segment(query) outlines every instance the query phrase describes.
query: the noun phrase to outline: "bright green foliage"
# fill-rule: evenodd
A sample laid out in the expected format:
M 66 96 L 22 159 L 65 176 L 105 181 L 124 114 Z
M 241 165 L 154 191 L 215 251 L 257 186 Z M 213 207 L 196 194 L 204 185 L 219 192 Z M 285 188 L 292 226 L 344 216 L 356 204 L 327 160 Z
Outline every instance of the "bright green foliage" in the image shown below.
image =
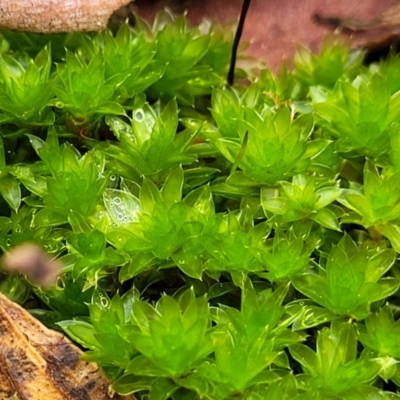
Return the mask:
M 163 296 L 154 308 L 146 302 L 134 302 L 132 310 L 133 318 L 139 329 L 127 334 L 130 342 L 132 342 L 141 355 L 133 359 L 127 366 L 127 371 L 136 375 L 161 376 L 172 378 L 178 378 L 187 374 L 206 357 L 213 351 L 213 345 L 208 331 L 210 327 L 209 318 L 209 310 L 207 302 L 204 297 L 196 299 L 192 290 L 189 290 L 180 297 L 179 302 L 168 296 Z
M 69 51 L 66 52 L 66 64 L 59 64 L 57 68 L 57 78 L 53 89 L 56 95 L 54 102 L 55 106 L 64 110 L 70 114 L 74 118 L 74 122 L 78 124 L 88 123 L 96 114 L 105 115 L 122 115 L 125 113 L 123 107 L 117 103 L 113 102 L 112 99 L 117 88 L 127 77 L 128 73 L 120 73 L 107 78 L 105 74 L 105 64 L 104 55 L 100 53 L 94 56 L 88 61 L 83 60 L 80 56 Z
M 207 22 L 195 28 L 165 11 L 158 16 L 152 29 L 135 17 L 135 28 L 125 23 L 113 31 L 42 36 L 12 32 L 0 39 L 0 252 L 6 253 L 22 243 L 33 242 L 62 263 L 62 273 L 54 287 L 45 289 L 31 283 L 29 277 L 0 270 L 0 290 L 25 307 L 49 327 L 62 329 L 86 350 L 85 358 L 98 363 L 118 394 L 135 394 L 138 400 L 394 400 L 400 384 L 398 308 L 400 233 L 400 145 L 399 58 L 393 54 L 367 68 L 360 65 L 362 54 L 350 52 L 350 45 L 327 40 L 318 55 L 300 48 L 293 71 L 285 65 L 277 75 L 268 69 L 235 71 L 236 81 L 230 88 L 225 83 L 231 45 L 224 30 Z
M 286 103 L 290 103 L 294 100 L 298 100 L 304 96 L 304 90 L 291 69 L 284 62 L 277 74 L 272 73 L 269 69 L 262 69 L 260 72 L 260 78 L 256 85 L 263 91 L 264 95 L 267 94 L 266 101 L 270 96 L 277 106 Z
M 102 365 L 124 368 L 132 357 L 137 353 L 133 345 L 122 338 L 120 328 L 126 326 L 133 327 L 130 322 L 132 317 L 131 313 L 132 303 L 138 299 L 138 293 L 134 290 L 127 292 L 122 297 L 117 294 L 110 300 L 107 294 L 101 290 L 95 290 L 89 307 L 90 313 L 90 324 L 83 319 L 75 320 L 68 320 L 58 323 L 64 330 L 79 343 L 92 350 L 86 354 L 87 360 L 101 360 Z
M 38 224 L 35 219 L 35 210 L 29 207 L 23 206 L 18 211 L 18 213 L 12 212 L 11 217 L 3 217 L 0 221 L 1 236 L 0 237 L 0 248 L 5 251 L 14 246 L 27 242 L 31 242 L 39 244 L 49 253 L 56 255 L 60 253 L 65 247 L 62 241 L 65 240 L 66 235 L 61 231 L 51 229 L 51 227 Z
M 397 224 L 400 220 L 400 172 L 392 173 L 388 168 L 388 173 L 383 172 L 379 173 L 375 165 L 367 160 L 364 167 L 364 184 L 362 188 L 358 185 L 354 185 L 349 189 L 344 190 L 341 197 L 338 201 L 345 205 L 349 209 L 353 211 L 355 215 L 351 217 L 353 221 L 367 228 L 373 228 L 381 234 L 385 236 L 390 240 L 393 247 L 399 252 L 400 246 L 400 231 Z
M 391 95 L 386 80 L 377 73 L 363 77 L 359 76 L 352 82 L 339 81 L 332 92 L 316 88 L 310 91 L 313 98 L 313 106 L 318 118 L 318 124 L 338 139 L 336 143 L 337 151 L 345 153 L 355 151 L 369 157 L 377 158 L 385 154 L 389 145 L 390 133 L 399 128 L 400 104 L 399 93 Z
M 325 39 L 319 54 L 314 54 L 307 48 L 299 46 L 293 61 L 296 76 L 301 83 L 306 86 L 321 86 L 332 89 L 338 80 L 344 76 L 347 78 L 354 78 L 359 70 L 363 59 L 363 52 L 351 52 L 351 43 L 342 41 L 332 36 Z
M 254 397 L 255 399 L 284 400 L 294 400 L 292 399 L 300 400 L 302 397 L 296 397 L 298 393 L 296 380 L 293 375 L 289 374 L 282 379 L 275 381 L 269 385 L 267 389 L 262 390 L 259 397 Z M 315 393 L 313 393 L 313 398 L 316 399 Z
M 249 209 L 245 209 L 240 211 L 237 215 L 230 213 L 223 215 L 219 214 L 205 227 L 201 240 L 207 252 L 205 256 L 207 260 L 204 264 L 204 269 L 209 271 L 246 272 L 255 272 L 264 270 L 262 264 L 257 257 L 259 252 L 258 245 L 263 238 L 269 233 L 269 226 L 263 223 L 254 226 L 253 221 L 253 217 Z
M 176 96 L 179 102 L 183 104 L 192 105 L 194 101 L 194 96 L 209 94 L 213 86 L 220 86 L 225 77 L 226 66 L 229 59 L 230 49 L 223 35 L 214 27 L 205 28 L 206 35 L 199 29 L 192 29 L 187 26 L 186 18 L 180 17 L 175 19 L 167 12 L 159 14 L 154 23 L 153 32 L 156 48 L 155 60 L 166 66 L 163 77 L 150 88 L 150 95 L 154 98 L 168 99 Z
M 0 185 L 0 192 L 4 199 L 8 204 L 13 211 L 18 211 L 21 204 L 21 191 L 19 183 L 14 177 L 7 175 L 0 180 L 1 187 Z
M 309 395 L 315 391 L 324 399 L 359 399 L 374 398 L 381 399 L 378 388 L 364 385 L 370 382 L 377 376 L 380 369 L 378 359 L 370 357 L 366 351 L 357 359 L 357 339 L 354 327 L 351 323 L 332 322 L 331 329 L 324 329 L 318 333 L 316 348 L 316 353 L 304 344 L 294 344 L 289 347 L 290 353 L 301 365 L 304 372 L 302 379 L 304 388 L 310 391 Z
M 121 82 L 116 89 L 115 96 L 119 96 L 124 99 L 133 97 L 137 92 L 141 92 L 146 88 L 163 76 L 164 66 L 159 62 L 153 60 L 155 53 L 155 43 L 148 41 L 143 31 L 136 34 L 130 29 L 129 25 L 125 23 L 121 25 L 117 33 L 114 37 L 110 31 L 105 31 L 96 36 L 94 40 L 86 36 L 82 36 L 83 41 L 82 46 L 82 54 L 89 60 L 99 54 L 103 54 L 105 71 L 104 70 L 105 78 L 109 79 L 115 76 L 123 76 L 126 78 Z
M 45 323 L 50 325 L 52 328 L 59 329 L 58 322 L 78 317 L 87 318 L 89 314 L 88 304 L 91 303 L 93 295 L 94 289 L 83 290 L 83 286 L 85 283 L 83 279 L 73 279 L 70 275 L 66 275 L 61 284 L 45 290 L 40 288 L 35 288 L 35 294 L 47 307 L 47 309 L 37 309 L 30 311 L 38 318 Z
M 267 239 L 261 248 L 260 257 L 268 272 L 264 274 L 257 274 L 260 276 L 264 276 L 271 282 L 284 280 L 285 281 L 295 275 L 306 271 L 309 267 L 310 259 L 310 255 L 319 242 L 314 243 L 311 237 L 304 239 L 295 234 L 294 229 L 292 227 L 285 232 L 278 230 L 275 231 L 275 237 Z
M 191 209 L 182 199 L 183 173 L 182 168 L 177 168 L 168 175 L 160 191 L 152 181 L 145 179 L 137 197 L 130 193 L 112 190 L 107 190 L 103 196 L 108 214 L 112 223 L 106 228 L 108 240 L 117 248 L 133 255 L 132 261 L 121 270 L 120 279 L 124 281 L 150 267 L 157 260 L 167 260 L 180 249 L 187 240 L 201 232 L 203 225 L 199 220 L 200 204 Z
M 225 399 L 232 395 L 237 396 L 247 391 L 249 395 L 257 385 L 265 382 L 265 375 L 261 373 L 277 358 L 282 348 L 302 340 L 301 336 L 287 328 L 295 318 L 283 318 L 285 311 L 281 304 L 288 290 L 288 286 L 282 286 L 273 292 L 268 290 L 256 294 L 251 283 L 248 279 L 243 279 L 242 288 L 241 311 L 228 307 L 217 308 L 213 317 L 217 323 L 216 330 L 212 335 L 215 349 L 215 365 L 204 365 L 199 368 L 199 373 L 210 379 L 214 388 L 210 398 L 217 399 Z
M 293 333 L 287 328 L 294 318 L 283 319 L 284 309 L 281 304 L 288 290 L 286 285 L 273 292 L 269 290 L 256 294 L 249 280 L 244 279 L 241 312 L 232 308 L 215 309 L 213 318 L 217 324 L 215 329 L 210 330 L 207 324 L 209 312 L 204 298 L 194 298 L 192 291 L 187 292 L 177 301 L 167 296 L 163 297 L 154 309 L 145 302 L 135 302 L 132 309 L 134 318 L 141 332 L 134 331 L 129 337 L 143 355 L 134 358 L 127 368 L 130 374 L 168 377 L 173 379 L 169 386 L 154 379 L 151 388 L 151 395 L 155 398 L 167 398 L 156 396 L 161 387 L 168 386 L 170 391 L 178 390 L 179 385 L 195 391 L 205 398 L 214 399 L 223 399 L 241 394 L 251 393 L 251 389 L 264 382 L 269 373 L 265 370 L 278 356 L 282 348 L 301 340 L 301 335 Z M 128 373 L 115 383 L 117 388 L 123 385 L 125 390 L 129 392 Z M 135 389 L 135 383 L 131 376 L 131 390 Z M 211 352 L 215 352 L 215 358 L 206 358 Z M 151 336 L 157 337 L 157 342 L 152 342 Z M 189 343 L 184 335 L 185 330 L 187 338 L 192 337 Z M 180 357 L 186 354 L 185 359 Z
M 399 287 L 398 279 L 387 278 L 381 279 L 382 275 L 392 266 L 395 260 L 395 252 L 391 249 L 378 250 L 374 249 L 359 249 L 350 236 L 346 235 L 341 240 L 338 245 L 333 247 L 328 256 L 325 269 L 320 265 L 317 273 L 311 272 L 293 278 L 293 285 L 302 293 L 335 314 L 361 319 L 369 315 L 370 311 L 370 304 L 393 294 Z
M 269 100 L 267 96 L 263 96 L 259 88 L 255 83 L 246 89 L 243 94 L 238 93 L 234 88 L 217 88 L 213 90 L 212 97 L 212 109 L 210 110 L 214 120 L 218 128 L 218 133 L 224 138 L 243 138 L 247 128 L 245 121 L 246 109 L 251 108 L 261 112 L 265 106 L 264 102 Z
M 312 157 L 322 150 L 320 142 L 315 147 L 312 142 L 306 143 L 313 128 L 313 122 L 310 115 L 304 115 L 293 121 L 289 108 L 283 107 L 275 111 L 265 107 L 261 114 L 249 108 L 245 108 L 245 118 L 243 122 L 246 126 L 247 132 L 240 140 L 220 138 L 213 142 L 220 152 L 233 164 L 238 166 L 241 170 L 233 172 L 226 181 L 231 185 L 237 186 L 270 185 L 275 185 L 277 181 L 291 176 L 306 169 Z
M 109 117 L 107 121 L 109 125 L 120 142 L 120 147 L 112 144 L 105 148 L 105 154 L 109 156 L 114 157 L 129 168 L 133 166 L 138 173 L 146 175 L 164 174 L 180 164 L 189 164 L 195 161 L 193 155 L 187 154 L 188 148 L 197 134 L 197 131 L 190 128 L 187 129 L 177 135 L 178 121 L 178 111 L 176 102 L 173 98 L 162 110 L 159 104 L 152 107 L 146 104 L 133 110 L 133 117 L 131 121 L 131 127 L 124 122 L 116 117 Z
M 0 193 L 3 198 L 11 209 L 17 212 L 21 204 L 21 192 L 19 183 L 12 175 L 14 168 L 6 165 L 5 151 L 4 146 L 3 140 L 0 136 Z
M 99 274 L 106 274 L 115 269 L 115 266 L 123 265 L 126 261 L 125 257 L 119 254 L 112 247 L 106 247 L 105 235 L 97 230 L 90 232 L 84 232 L 77 234 L 73 234 L 69 236 L 67 242 L 70 252 L 68 259 L 63 261 L 68 263 L 73 269 L 72 277 L 76 278 L 86 274 L 87 280 L 86 288 L 91 283 L 96 284 L 99 278 Z M 113 270 L 111 270 L 110 266 L 114 266 Z
M 394 321 L 393 313 L 388 305 L 384 305 L 378 313 L 374 313 L 365 319 L 365 325 L 358 325 L 359 332 L 358 335 L 359 340 L 363 343 L 363 345 L 373 350 L 377 351 L 380 356 L 388 356 L 397 358 L 400 358 L 400 351 L 399 342 L 400 338 L 399 333 L 400 328 L 399 325 L 399 321 Z
M 0 93 L 0 123 L 14 122 L 20 125 L 50 125 L 54 120 L 54 115 L 48 107 L 53 97 L 53 83 L 50 78 L 51 65 L 52 63 L 50 48 L 44 48 L 33 60 L 26 56 L 20 59 L 17 59 L 7 54 L 0 55 L 0 81 L 2 85 Z
M 371 72 L 377 72 L 384 77 L 388 87 L 391 95 L 399 91 L 400 89 L 400 85 L 398 77 L 400 70 L 400 61 L 399 57 L 395 52 L 391 52 L 386 59 L 381 60 L 379 63 L 373 64 L 370 67 Z
M 292 183 L 285 181 L 279 182 L 281 190 L 273 189 L 263 189 L 261 192 L 261 203 L 265 211 L 273 214 L 282 216 L 282 221 L 287 222 L 291 222 L 303 219 L 310 219 L 329 229 L 339 229 L 339 225 L 335 213 L 327 207 L 339 197 L 342 191 L 337 185 L 332 185 L 329 181 L 325 182 L 317 183 L 315 175 L 309 176 L 305 174 L 294 175 Z
M 365 325 L 358 324 L 358 339 L 365 347 L 375 351 L 381 357 L 386 358 L 382 364 L 383 368 L 380 372 L 380 376 L 386 381 L 390 379 L 397 383 L 398 381 L 399 366 L 398 365 L 400 356 L 399 347 L 399 321 L 394 321 L 393 313 L 388 305 L 384 305 L 378 313 L 371 314 L 365 321 Z
M 38 154 L 41 158 L 50 174 L 47 178 L 47 190 L 42 196 L 45 207 L 35 218 L 49 219 L 48 225 L 57 225 L 65 221 L 70 217 L 72 213 L 76 213 L 83 218 L 87 218 L 95 211 L 96 205 L 102 195 L 107 182 L 106 176 L 103 174 L 104 170 L 104 159 L 101 153 L 93 151 L 88 152 L 82 156 L 71 144 L 64 144 L 59 147 L 54 131 L 50 133 L 46 142 L 36 137 L 31 137 L 31 143 Z M 60 216 L 58 221 L 56 215 Z M 55 222 L 52 222 L 53 216 Z

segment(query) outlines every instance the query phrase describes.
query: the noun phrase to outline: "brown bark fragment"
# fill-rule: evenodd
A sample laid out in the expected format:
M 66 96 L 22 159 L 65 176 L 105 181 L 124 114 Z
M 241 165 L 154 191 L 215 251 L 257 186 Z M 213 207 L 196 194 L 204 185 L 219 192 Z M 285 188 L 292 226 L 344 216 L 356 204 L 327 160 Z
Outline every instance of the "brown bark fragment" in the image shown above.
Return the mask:
M 0 29 L 7 29 L 31 32 L 48 33 L 82 31 L 95 31 L 105 28 L 109 18 L 112 13 L 121 7 L 129 3 L 129 0 L 17 0 L 0 0 Z
M 49 329 L 44 326 L 21 307 L 10 300 L 0 293 L 0 400 L 6 400 L 16 392 L 20 400 L 123 400 L 134 400 L 134 396 L 122 397 L 115 394 L 112 398 L 109 393 L 109 383 L 96 364 L 81 360 L 82 351 L 70 342 L 63 334 Z

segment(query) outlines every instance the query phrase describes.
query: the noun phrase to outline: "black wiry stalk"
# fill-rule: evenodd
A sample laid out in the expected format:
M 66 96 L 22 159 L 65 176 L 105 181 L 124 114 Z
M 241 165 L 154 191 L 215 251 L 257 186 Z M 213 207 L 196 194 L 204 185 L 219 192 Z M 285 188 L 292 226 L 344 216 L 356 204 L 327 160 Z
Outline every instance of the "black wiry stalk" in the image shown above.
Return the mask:
M 245 20 L 251 1 L 252 0 L 244 0 L 243 3 L 241 12 L 238 24 L 233 43 L 232 48 L 230 63 L 229 69 L 227 77 L 227 82 L 230 87 L 234 83 L 234 75 L 236 62 L 237 52 L 243 30 Z

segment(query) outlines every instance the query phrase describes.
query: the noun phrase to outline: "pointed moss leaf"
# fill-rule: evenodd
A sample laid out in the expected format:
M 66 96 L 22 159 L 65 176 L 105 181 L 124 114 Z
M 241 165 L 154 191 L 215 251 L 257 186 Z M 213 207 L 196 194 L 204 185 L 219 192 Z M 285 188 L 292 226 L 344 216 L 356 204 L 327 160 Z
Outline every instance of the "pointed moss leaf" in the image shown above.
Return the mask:
M 341 42 L 334 36 L 328 37 L 323 42 L 321 50 L 319 54 L 315 54 L 305 47 L 299 45 L 294 60 L 295 74 L 301 83 L 308 86 L 323 86 L 329 88 L 333 88 L 341 76 L 345 75 L 353 78 L 360 68 L 364 54 L 361 52 L 352 53 L 349 42 Z
M 131 140 L 135 140 L 135 138 L 132 132 L 132 127 L 122 119 L 118 117 L 114 116 L 106 116 L 105 121 L 112 131 L 118 140 L 120 140 L 124 136 L 128 137 Z
M 167 207 L 170 208 L 174 204 L 180 201 L 182 197 L 183 179 L 183 171 L 181 167 L 178 168 L 171 172 L 167 177 L 161 190 L 162 197 Z
M 170 379 L 162 378 L 161 377 L 156 379 L 152 382 L 151 390 L 150 391 L 152 400 L 165 400 L 170 399 L 174 392 L 176 392 L 179 388 L 179 386 L 171 380 Z
M 366 271 L 366 280 L 371 282 L 375 282 L 385 274 L 393 265 L 395 261 L 396 257 L 396 252 L 392 249 L 386 249 L 374 255 L 369 259 L 368 264 Z
M 91 233 L 91 229 L 90 227 L 83 217 L 78 213 L 74 211 L 71 211 L 68 216 L 68 221 L 71 225 L 72 229 L 75 233 L 79 233 L 83 232 L 87 234 Z
M 106 115 L 125 115 L 125 109 L 119 104 L 115 102 L 108 101 L 103 103 L 96 108 L 96 112 Z
M 333 320 L 339 317 L 334 314 L 325 308 L 313 305 L 313 302 L 307 302 L 311 304 L 309 306 L 306 301 L 295 301 L 288 304 L 286 308 L 290 314 L 294 316 L 294 319 L 292 327 L 294 331 L 302 330 L 310 328 Z
M 153 362 L 143 355 L 140 355 L 132 359 L 126 367 L 126 370 L 131 373 L 135 375 L 140 375 L 157 377 L 158 376 L 163 375 L 163 371 L 158 368 Z
M 93 326 L 85 322 L 81 321 L 63 321 L 57 324 L 75 340 L 82 345 L 87 348 L 92 349 L 98 348 L 100 344 L 96 339 L 96 332 Z
M 293 358 L 297 360 L 307 372 L 311 373 L 315 370 L 318 370 L 318 365 L 319 363 L 316 354 L 308 347 L 302 344 L 294 344 L 289 347 L 290 354 L 294 357 Z
M 138 199 L 130 193 L 121 190 L 113 189 L 105 189 L 103 196 L 104 203 L 109 214 L 113 221 L 119 224 L 124 224 L 138 222 L 138 214 L 141 210 L 139 199 Z
M 142 252 L 133 257 L 131 261 L 127 264 L 122 267 L 119 274 L 119 278 L 121 282 L 124 282 L 133 277 L 134 277 L 154 265 L 156 258 L 152 253 Z
M 395 359 L 391 357 L 381 357 L 380 356 L 379 361 L 381 368 L 379 372 L 379 376 L 386 382 L 388 382 L 394 375 L 396 373 L 398 361 Z
M 157 187 L 153 182 L 148 179 L 145 179 L 141 188 L 140 193 L 140 202 L 143 214 L 151 215 L 153 211 L 156 204 L 158 203 L 162 203 L 162 197 Z
M 395 322 L 392 311 L 390 309 L 389 305 L 385 305 L 379 312 L 371 314 L 365 321 L 365 325 L 360 324 L 358 337 L 363 345 L 378 352 L 379 356 L 388 356 L 398 358 L 400 353 L 399 348 L 399 336 L 400 329 L 398 321 Z
M 388 238 L 390 242 L 394 249 L 398 252 L 400 252 L 400 227 L 397 225 L 390 223 L 385 223 L 387 224 L 383 224 L 375 226 L 375 229 L 383 235 Z
M 370 304 L 387 296 L 397 290 L 398 284 L 397 279 L 390 278 L 380 279 L 382 273 L 388 269 L 393 264 L 393 256 L 384 261 L 388 254 L 387 250 L 358 250 L 356 245 L 349 236 L 345 235 L 337 246 L 333 247 L 328 256 L 326 270 L 320 269 L 318 274 L 308 273 L 293 278 L 293 285 L 301 292 L 328 309 L 335 314 L 342 315 L 352 315 L 356 318 L 365 318 L 369 313 Z M 371 271 L 377 260 L 381 260 L 382 264 L 380 271 Z
M 380 367 L 376 359 L 370 359 L 366 357 L 356 358 L 356 353 L 357 342 L 354 327 L 349 323 L 344 323 L 333 321 L 330 329 L 326 329 L 319 332 L 317 340 L 316 353 L 308 347 L 300 344 L 296 344 L 289 347 L 290 353 L 302 366 L 304 371 L 308 376 L 314 378 L 309 381 L 310 386 L 322 393 L 328 394 L 330 393 L 338 395 L 347 391 L 356 389 L 365 383 L 371 382 L 379 373 Z
M 319 209 L 311 218 L 316 222 L 324 227 L 325 227 L 329 229 L 340 231 L 340 228 L 339 223 L 336 216 L 332 211 L 327 208 L 322 208 L 324 209 Z
M 163 296 L 154 308 L 143 301 L 133 303 L 133 315 L 139 325 L 140 332 L 131 332 L 130 339 L 140 353 L 150 360 L 156 366 L 163 371 L 162 376 L 177 377 L 189 371 L 198 360 L 208 355 L 212 350 L 206 329 L 209 323 L 208 305 L 204 297 L 196 299 L 192 297 L 187 305 L 188 312 L 183 311 L 176 300 L 168 296 Z M 149 332 L 153 332 L 157 334 L 149 337 Z
M 145 390 L 149 390 L 151 388 L 151 384 L 154 378 L 146 377 L 142 377 L 138 379 L 136 376 L 130 373 L 126 373 L 121 376 L 114 382 L 112 386 L 113 390 L 122 395 L 129 395 L 133 393 Z
M 0 135 L 0 177 L 5 170 L 6 165 L 5 154 L 4 142 L 2 137 Z
M 12 209 L 17 212 L 21 204 L 21 191 L 19 182 L 14 178 L 4 178 L 0 179 L 0 192 L 3 197 Z

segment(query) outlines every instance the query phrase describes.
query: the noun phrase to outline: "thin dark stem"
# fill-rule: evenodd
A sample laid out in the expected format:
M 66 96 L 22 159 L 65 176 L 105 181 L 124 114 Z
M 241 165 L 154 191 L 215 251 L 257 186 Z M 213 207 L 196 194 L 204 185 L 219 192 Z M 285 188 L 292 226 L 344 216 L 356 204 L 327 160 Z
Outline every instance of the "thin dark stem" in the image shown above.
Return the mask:
M 233 43 L 232 48 L 230 63 L 229 69 L 227 77 L 227 82 L 230 87 L 233 84 L 234 80 L 235 67 L 236 63 L 237 51 L 239 45 L 243 30 L 245 20 L 251 1 L 252 0 L 244 0 L 243 3 L 241 12 L 238 24 Z

